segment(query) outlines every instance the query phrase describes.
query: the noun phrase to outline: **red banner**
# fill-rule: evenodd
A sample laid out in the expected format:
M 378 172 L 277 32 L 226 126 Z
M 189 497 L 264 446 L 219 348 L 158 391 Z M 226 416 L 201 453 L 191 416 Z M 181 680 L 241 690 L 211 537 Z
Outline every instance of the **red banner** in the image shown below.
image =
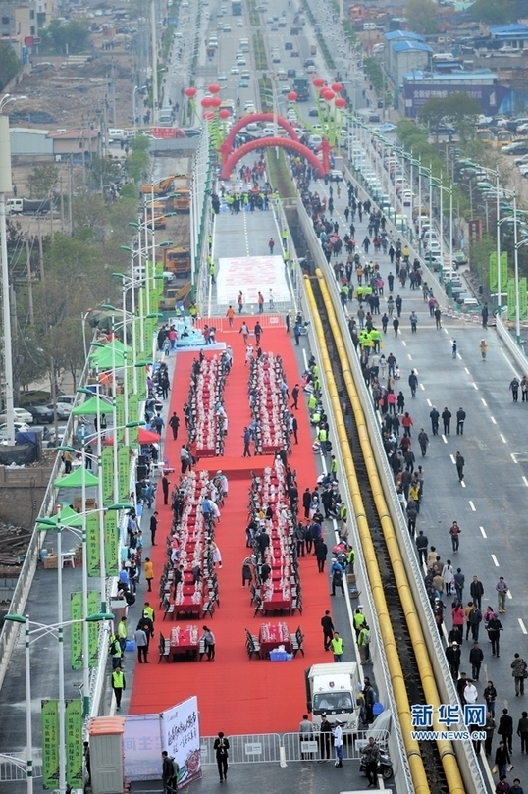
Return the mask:
M 179 130 L 177 128 L 169 127 L 161 127 L 157 128 L 150 128 L 150 134 L 158 138 L 176 138 Z

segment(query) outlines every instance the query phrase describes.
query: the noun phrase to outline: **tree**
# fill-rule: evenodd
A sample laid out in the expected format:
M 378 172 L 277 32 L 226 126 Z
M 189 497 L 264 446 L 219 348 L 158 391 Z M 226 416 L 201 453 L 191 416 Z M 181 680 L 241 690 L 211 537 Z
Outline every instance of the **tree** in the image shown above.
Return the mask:
M 129 176 L 136 184 L 140 182 L 146 177 L 148 162 L 148 155 L 143 151 L 133 151 L 128 157 L 126 162 Z
M 121 173 L 121 165 L 117 160 L 110 157 L 94 157 L 91 166 L 91 172 L 92 180 L 97 189 L 103 186 L 107 186 L 117 181 Z
M 89 37 L 89 29 L 87 21 L 73 20 L 62 25 L 58 20 L 53 20 L 50 24 L 48 29 L 51 40 L 55 49 L 60 52 L 78 53 L 86 47 Z
M 59 171 L 58 167 L 50 163 L 34 166 L 27 179 L 27 183 L 30 191 L 30 198 L 44 199 L 48 197 L 50 193 L 56 186 L 59 180 Z
M 435 129 L 440 125 L 446 114 L 446 107 L 444 99 L 432 96 L 424 104 L 420 109 L 418 113 L 419 121 L 431 130 Z
M 470 136 L 474 129 L 477 118 L 481 111 L 480 103 L 464 92 L 455 92 L 443 98 L 432 97 L 424 104 L 419 113 L 420 120 L 432 129 L 436 129 L 443 122 L 452 124 L 463 141 Z
M 21 63 L 17 56 L 13 47 L 8 42 L 0 42 L 0 91 L 4 89 L 7 84 L 12 80 L 21 68 Z
M 495 0 L 477 0 L 469 9 L 472 19 L 480 23 L 491 25 L 499 25 L 514 22 L 521 16 L 521 10 L 517 11 L 515 0 L 500 0 L 500 3 Z
M 90 237 L 93 237 L 96 229 L 104 227 L 107 219 L 107 208 L 104 199 L 100 194 L 92 193 L 87 193 L 86 195 L 74 197 L 72 204 L 72 213 L 74 230 L 74 234 L 80 229 L 89 229 L 91 232 Z
M 423 34 L 433 34 L 437 32 L 439 28 L 438 17 L 438 5 L 432 0 L 409 0 L 405 10 L 405 18 L 409 20 L 413 30 Z

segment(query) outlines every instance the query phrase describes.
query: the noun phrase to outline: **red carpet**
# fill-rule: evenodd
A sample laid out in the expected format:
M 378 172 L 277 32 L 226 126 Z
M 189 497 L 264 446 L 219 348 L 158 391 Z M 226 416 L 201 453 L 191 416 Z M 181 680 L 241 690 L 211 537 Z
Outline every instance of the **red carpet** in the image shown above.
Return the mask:
M 245 649 L 245 627 L 257 636 L 262 617 L 254 618 L 247 588 L 241 587 L 241 564 L 248 551 L 245 547 L 245 530 L 248 516 L 249 462 L 255 463 L 255 470 L 262 468 L 263 458 L 242 459 L 242 429 L 250 420 L 247 396 L 247 368 L 244 364 L 244 348 L 237 321 L 235 331 L 221 334 L 219 340 L 231 344 L 234 350 L 234 365 L 228 379 L 225 394 L 229 425 L 224 458 L 202 459 L 199 468 L 209 468 L 213 473 L 227 465 L 230 489 L 215 536 L 223 557 L 223 567 L 219 572 L 221 608 L 216 610 L 212 620 L 199 621 L 199 627 L 208 622 L 216 637 L 216 658 L 215 662 L 157 663 L 158 630 L 166 636 L 170 633 L 171 621 L 162 622 L 162 613 L 156 610 L 156 643 L 151 645 L 150 665 L 135 666 L 130 714 L 157 713 L 194 694 L 198 696 L 202 734 L 211 736 L 221 729 L 228 734 L 281 732 L 296 730 L 306 706 L 304 669 L 315 662 L 329 661 L 329 655 L 323 651 L 320 618 L 330 603 L 328 574 L 318 574 L 315 557 L 300 558 L 300 571 L 303 601 L 303 614 L 285 618 L 292 633 L 300 624 L 305 635 L 305 659 L 299 653 L 292 662 L 248 661 Z M 315 484 L 316 475 L 307 410 L 300 397 L 298 416 L 300 445 L 291 447 L 290 464 L 296 470 L 299 493 Z M 263 351 L 281 352 L 290 389 L 299 379 L 294 353 L 284 329 L 266 328 L 262 346 Z M 175 409 L 182 417 L 182 407 L 187 395 L 188 375 L 193 357 L 193 353 L 179 353 L 169 416 Z M 152 555 L 157 576 L 164 562 L 164 538 L 170 522 L 170 509 L 164 506 L 160 493 L 156 506 L 160 514 L 159 543 Z M 181 432 L 177 442 L 167 437 L 164 456 L 176 470 L 172 478 L 174 483 L 180 469 L 179 451 L 184 439 Z M 234 473 L 237 459 L 240 471 Z M 176 383 L 185 384 L 178 390 Z

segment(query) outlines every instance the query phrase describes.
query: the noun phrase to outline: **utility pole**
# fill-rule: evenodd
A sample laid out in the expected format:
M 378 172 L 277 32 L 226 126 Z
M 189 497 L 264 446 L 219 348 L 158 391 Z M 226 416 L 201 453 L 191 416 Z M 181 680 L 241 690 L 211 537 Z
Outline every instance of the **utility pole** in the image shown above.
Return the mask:
M 73 162 L 70 157 L 69 168 L 69 200 L 68 204 L 69 222 L 69 230 L 70 236 L 73 236 L 73 217 L 72 210 L 73 188 L 72 184 L 73 180 Z
M 158 104 L 159 100 L 158 93 L 157 53 L 157 42 L 156 13 L 155 0 L 151 0 L 150 10 L 151 12 L 151 28 L 152 50 L 152 76 L 153 98 L 153 111 L 152 122 L 155 124 L 158 118 Z
M 26 250 L 26 275 L 28 291 L 28 299 L 29 321 L 30 325 L 34 324 L 33 296 L 32 293 L 32 281 L 30 259 L 31 251 L 27 235 L 25 240 Z
M 42 238 L 40 224 L 40 217 L 37 213 L 37 228 L 38 238 L 39 258 L 39 262 L 40 274 L 41 284 L 44 280 L 44 272 L 43 255 L 43 251 Z

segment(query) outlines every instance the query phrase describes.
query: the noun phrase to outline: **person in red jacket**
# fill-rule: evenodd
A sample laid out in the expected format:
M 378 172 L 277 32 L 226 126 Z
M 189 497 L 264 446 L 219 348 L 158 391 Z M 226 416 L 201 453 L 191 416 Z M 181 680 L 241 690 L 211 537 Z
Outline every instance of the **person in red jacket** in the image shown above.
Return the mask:
M 401 423 L 404 430 L 404 436 L 411 437 L 411 427 L 413 426 L 413 422 L 408 412 L 405 412 L 402 418 Z

